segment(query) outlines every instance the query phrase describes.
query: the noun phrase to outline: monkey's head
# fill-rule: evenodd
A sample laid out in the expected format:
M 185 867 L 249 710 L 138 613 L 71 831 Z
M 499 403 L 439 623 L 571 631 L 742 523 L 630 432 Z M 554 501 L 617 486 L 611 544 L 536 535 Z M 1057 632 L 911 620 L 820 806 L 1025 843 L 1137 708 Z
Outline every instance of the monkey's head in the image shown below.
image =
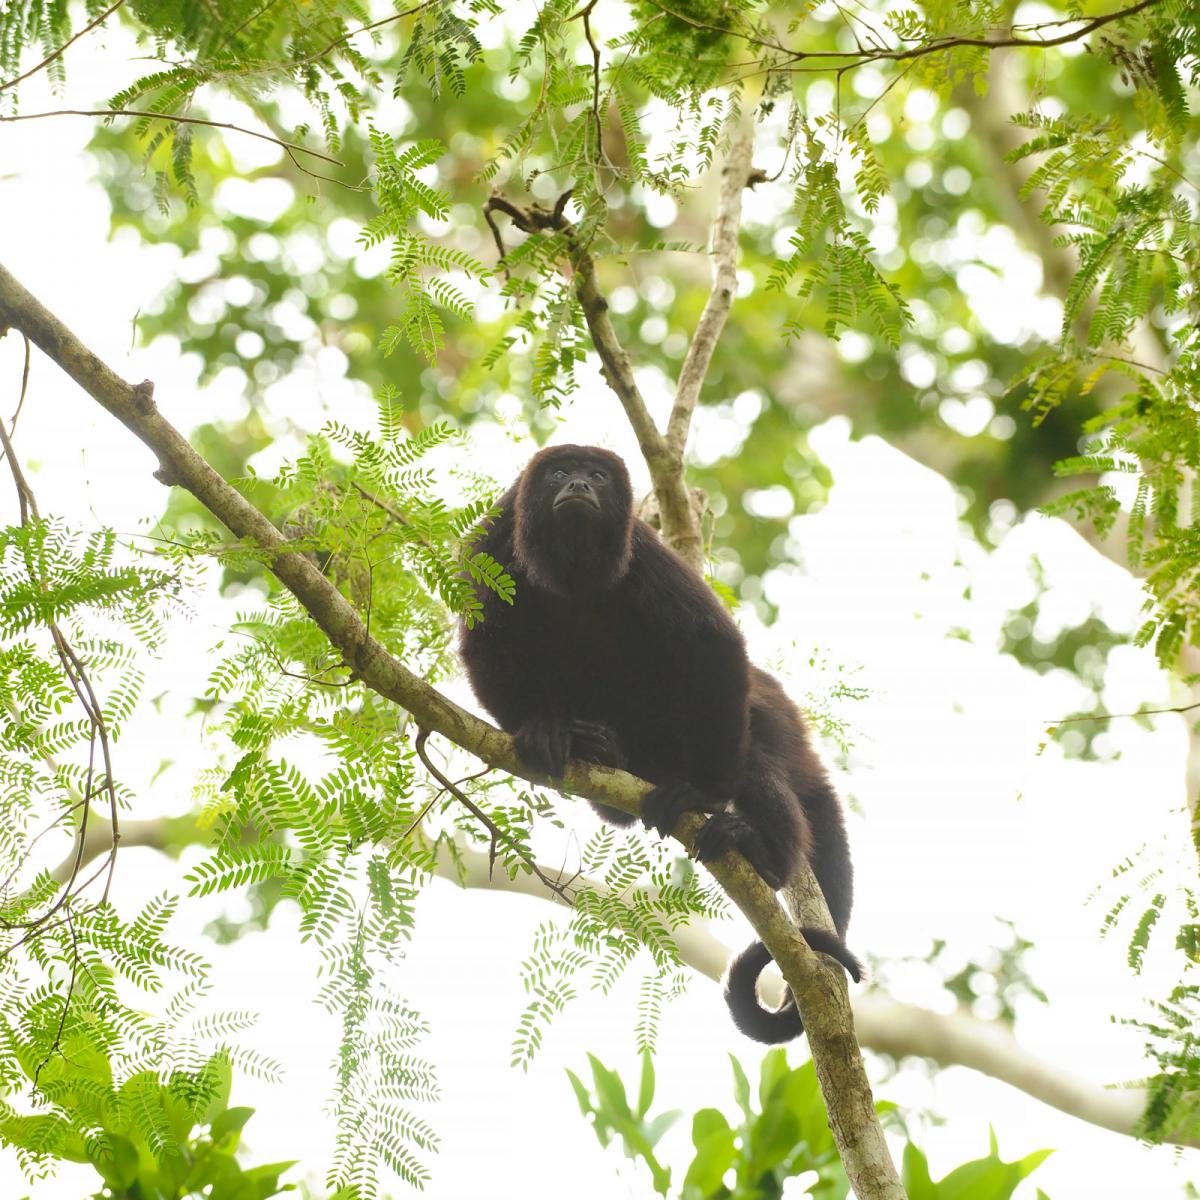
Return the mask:
M 632 487 L 625 465 L 617 455 L 598 447 L 563 445 L 543 449 L 529 463 L 517 482 L 514 540 L 516 561 L 534 584 L 565 596 L 577 597 L 613 587 L 625 573 L 630 562 L 633 521 Z

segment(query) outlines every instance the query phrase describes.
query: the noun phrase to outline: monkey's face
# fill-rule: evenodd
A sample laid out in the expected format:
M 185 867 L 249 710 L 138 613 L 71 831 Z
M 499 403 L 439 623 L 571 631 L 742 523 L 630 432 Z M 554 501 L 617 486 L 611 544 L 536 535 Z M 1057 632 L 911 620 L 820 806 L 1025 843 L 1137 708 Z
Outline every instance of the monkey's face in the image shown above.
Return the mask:
M 604 501 L 611 490 L 611 476 L 596 461 L 586 461 L 579 463 L 567 461 L 548 470 L 545 485 L 552 495 L 551 506 L 554 513 L 574 518 L 580 516 L 584 519 L 601 512 L 606 506 Z
M 591 588 L 607 587 L 624 573 L 629 559 L 632 524 L 632 492 L 627 472 L 619 457 L 597 447 L 562 446 L 545 449 L 530 462 L 518 485 L 515 528 L 517 557 L 539 584 L 557 592 L 578 595 L 586 580 Z

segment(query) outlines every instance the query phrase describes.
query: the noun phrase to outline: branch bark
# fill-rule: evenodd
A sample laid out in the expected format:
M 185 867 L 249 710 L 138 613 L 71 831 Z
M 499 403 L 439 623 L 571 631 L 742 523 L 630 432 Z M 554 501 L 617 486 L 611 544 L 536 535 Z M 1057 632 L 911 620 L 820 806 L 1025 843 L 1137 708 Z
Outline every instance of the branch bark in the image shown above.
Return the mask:
M 743 116 L 732 137 L 722 171 L 719 201 L 712 229 L 710 254 L 713 261 L 713 285 L 690 344 L 677 383 L 675 398 L 666 433 L 666 446 L 681 461 L 685 451 L 696 404 L 714 352 L 732 306 L 737 287 L 736 260 L 744 189 L 763 179 L 762 175 L 751 170 L 754 128 L 751 116 Z
M 519 762 L 511 738 L 457 706 L 409 670 L 372 637 L 349 603 L 302 552 L 296 551 L 269 520 L 215 472 L 156 408 L 150 382 L 132 385 L 122 380 L 0 265 L 0 327 L 18 329 L 58 364 L 78 385 L 155 453 L 160 464 L 154 476 L 165 485 L 183 486 L 236 535 L 266 551 L 268 567 L 295 596 L 341 654 L 357 678 L 413 715 L 421 729 L 441 733 L 494 767 L 543 785 L 551 782 L 528 773 Z M 858 1200 L 903 1200 L 904 1195 L 875 1113 L 871 1091 L 854 1034 L 844 973 L 808 948 L 766 884 L 740 855 L 732 852 L 710 866 L 714 876 L 768 948 L 798 1000 L 840 1156 Z M 640 811 L 641 798 L 650 786 L 626 773 L 572 763 L 559 787 L 634 814 Z M 688 847 L 704 822 L 691 813 L 680 821 L 677 836 Z
M 1007 1025 L 977 1019 L 964 1012 L 942 1013 L 896 1001 L 877 989 L 857 994 L 851 1002 L 859 1044 L 898 1058 L 913 1056 L 931 1059 L 941 1066 L 964 1066 L 1006 1084 L 1076 1119 L 1135 1138 L 1150 1094 L 1143 1085 L 1109 1088 L 1086 1081 L 1024 1049 Z M 492 870 L 487 853 L 461 844 L 452 863 L 447 855 L 439 859 L 437 874 L 466 888 L 513 892 L 552 902 L 559 899 L 530 874 L 512 878 Z M 731 952 L 702 922 L 691 922 L 673 933 L 681 960 L 701 974 L 720 981 Z M 1181 1126 L 1162 1140 L 1183 1147 L 1200 1147 L 1200 1137 L 1194 1129 Z M 764 977 L 761 989 L 766 1002 L 777 1004 L 783 999 L 782 982 L 772 974 Z M 577 884 L 602 890 L 600 882 L 579 876 Z

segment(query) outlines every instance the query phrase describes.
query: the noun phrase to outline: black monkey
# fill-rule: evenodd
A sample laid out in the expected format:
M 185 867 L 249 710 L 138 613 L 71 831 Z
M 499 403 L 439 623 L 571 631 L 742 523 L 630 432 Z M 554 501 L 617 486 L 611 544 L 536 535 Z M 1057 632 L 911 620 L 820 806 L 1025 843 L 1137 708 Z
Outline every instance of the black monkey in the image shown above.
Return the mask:
M 499 513 L 475 545 L 508 568 L 517 586 L 513 605 L 480 588 L 484 620 L 461 632 L 461 651 L 475 694 L 504 730 L 512 734 L 523 763 L 551 777 L 561 777 L 569 756 L 628 770 L 656 785 L 644 800 L 644 823 L 666 837 L 685 810 L 712 814 L 695 840 L 695 858 L 707 862 L 736 847 L 774 889 L 784 886 L 807 857 L 824 894 L 839 936 L 815 928 L 801 930 L 811 946 L 839 960 L 857 981 L 862 967 L 843 943 L 852 903 L 852 870 L 841 807 L 812 748 L 799 712 L 773 677 L 749 664 L 741 632 L 708 586 L 634 514 L 630 479 L 621 458 L 600 448 L 563 445 L 539 451 L 499 502 Z M 745 1034 L 767 1043 L 788 1040 L 804 1030 L 791 996 L 778 1011 L 759 1003 L 754 984 L 771 957 L 760 941 L 739 954 L 726 976 L 725 995 L 735 1022 Z M 636 818 L 597 804 L 601 816 L 618 825 Z

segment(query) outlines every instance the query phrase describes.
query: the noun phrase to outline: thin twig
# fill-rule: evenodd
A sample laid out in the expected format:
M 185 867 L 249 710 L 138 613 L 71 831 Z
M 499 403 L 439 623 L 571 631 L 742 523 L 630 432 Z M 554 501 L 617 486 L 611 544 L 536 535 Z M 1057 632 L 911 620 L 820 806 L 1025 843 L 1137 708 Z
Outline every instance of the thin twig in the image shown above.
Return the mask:
M 600 113 L 600 85 L 601 63 L 600 49 L 594 39 L 590 21 L 591 14 L 599 0 L 590 0 L 585 6 L 567 20 L 582 19 L 585 38 L 592 51 L 593 61 L 592 117 L 595 131 L 597 152 L 596 159 L 597 163 L 605 159 Z
M 1200 701 L 1187 705 L 1139 710 L 1126 713 L 1105 713 L 1083 714 L 1052 720 L 1046 723 L 1055 727 L 1067 724 L 1088 721 L 1095 721 L 1134 718 L 1149 715 L 1183 714 L 1200 707 Z
M 24 359 L 20 392 L 18 402 L 10 422 L 10 437 L 15 435 L 16 426 L 27 395 L 31 364 L 31 344 L 29 338 L 23 335 Z
M 76 41 L 104 22 L 111 15 L 124 4 L 126 0 L 117 0 L 112 5 L 32 68 L 13 79 L 0 83 L 0 93 L 12 88 L 48 66 L 55 61 Z
M 547 210 L 536 204 L 523 208 L 500 196 L 492 196 L 483 208 L 491 223 L 490 212 L 497 211 L 507 214 L 520 231 L 531 233 L 551 231 L 562 233 L 575 275 L 575 289 L 600 360 L 604 377 L 622 405 L 638 439 L 640 448 L 652 472 L 666 461 L 667 449 L 637 384 L 628 354 L 620 343 L 611 322 L 608 303 L 600 291 L 596 277 L 595 264 L 587 247 L 580 242 L 575 228 L 563 213 L 571 194 L 569 190 L 560 196 L 553 210 Z M 493 224 L 493 233 L 502 249 L 499 233 Z
M 239 133 L 275 144 L 289 151 L 299 152 L 341 167 L 346 165 L 342 160 L 304 146 L 286 141 L 268 134 L 231 123 L 175 114 L 126 109 L 96 110 L 63 109 L 1 116 L 0 122 L 11 122 L 65 116 L 99 117 L 104 118 L 122 117 L 141 118 L 224 129 Z
M 414 819 L 398 836 L 397 841 L 404 841 L 418 828 L 433 807 L 446 792 L 446 788 L 440 787 L 421 809 Z M 480 770 L 459 779 L 455 785 L 460 788 L 464 784 L 478 779 L 491 772 L 492 768 L 488 765 Z
M 91 729 L 88 764 L 74 867 L 59 898 L 45 913 L 29 924 L 36 929 L 71 900 L 73 886 L 82 862 L 92 797 L 96 746 L 99 741 L 104 770 L 103 790 L 107 792 L 111 816 L 112 839 L 107 878 L 100 903 L 105 903 L 109 896 L 120 838 L 119 818 L 108 731 L 102 708 L 84 665 L 55 621 L 49 620 L 46 625 L 64 673 L 87 716 Z M 0 421 L 0 446 L 7 461 L 17 494 L 22 526 L 40 519 L 36 497 L 24 474 L 8 432 Z M 39 573 L 31 555 L 26 559 L 31 576 L 37 580 Z M 29 370 L 27 365 L 23 377 L 23 386 Z
M 288 66 L 300 66 L 312 64 L 343 43 L 362 33 L 375 30 L 417 14 L 443 1 L 441 0 L 424 0 L 424 2 L 405 10 L 363 25 L 336 38 L 322 49 Z
M 1141 0 L 1130 7 L 1105 14 L 1086 22 L 1080 28 L 1053 38 L 1023 38 L 1017 37 L 983 38 L 968 36 L 945 36 L 908 49 L 873 49 L 862 51 L 814 51 L 792 50 L 776 42 L 767 41 L 743 31 L 702 22 L 670 8 L 658 0 L 649 0 L 653 6 L 687 25 L 741 39 L 752 45 L 758 45 L 785 54 L 787 62 L 770 64 L 766 69 L 772 72 L 795 70 L 789 64 L 814 59 L 854 59 L 848 69 L 870 62 L 882 60 L 899 61 L 921 57 L 959 47 L 980 48 L 987 50 L 1016 47 L 1044 49 L 1076 41 L 1112 22 L 1129 17 L 1162 2 L 1162 0 Z M 1046 22 L 1047 26 L 1063 22 Z
M 430 732 L 421 728 L 415 740 L 415 748 L 418 756 L 425 767 L 445 792 L 450 794 L 470 812 L 491 834 L 492 844 L 490 857 L 494 863 L 497 843 L 502 842 L 509 846 L 529 869 L 548 888 L 570 903 L 569 893 L 560 879 L 554 879 L 545 872 L 527 849 L 508 832 L 504 830 L 454 783 L 450 780 L 433 764 L 428 755 L 426 745 Z
M 41 1072 L 61 1046 L 61 1042 L 80 967 L 78 940 L 71 911 L 68 905 L 65 914 L 65 918 L 72 944 L 71 964 L 68 985 L 55 1035 L 44 1056 L 35 1069 L 32 1081 L 35 1092 L 38 1087 Z

